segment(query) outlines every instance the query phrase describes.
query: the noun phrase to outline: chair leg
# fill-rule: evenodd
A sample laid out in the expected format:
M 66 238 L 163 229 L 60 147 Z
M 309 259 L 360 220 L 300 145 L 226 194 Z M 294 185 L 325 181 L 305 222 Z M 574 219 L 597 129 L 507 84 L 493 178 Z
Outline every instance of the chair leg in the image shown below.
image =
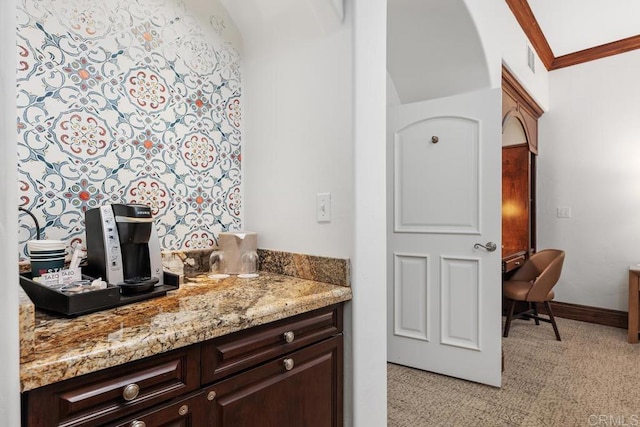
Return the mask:
M 533 310 L 534 316 L 535 324 L 539 326 L 540 325 L 540 321 L 538 317 L 538 315 L 537 302 L 530 302 L 529 305 L 532 310 Z
M 544 304 L 547 311 L 555 333 L 557 341 L 561 341 L 560 335 L 551 309 L 550 303 L 547 301 L 545 301 Z
M 510 306 L 509 311 L 507 316 L 504 330 L 503 337 L 508 337 L 509 330 L 515 307 L 516 301 L 514 300 L 510 300 Z

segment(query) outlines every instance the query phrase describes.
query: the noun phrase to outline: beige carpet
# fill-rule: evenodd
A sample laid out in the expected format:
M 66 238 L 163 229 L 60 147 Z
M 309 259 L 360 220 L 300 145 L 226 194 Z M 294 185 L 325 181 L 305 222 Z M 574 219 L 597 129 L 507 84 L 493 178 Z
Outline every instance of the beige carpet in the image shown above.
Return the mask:
M 508 338 L 503 338 L 505 369 L 500 389 L 396 365 L 388 363 L 388 427 L 452 426 L 640 426 L 640 344 L 633 345 L 626 342 L 626 330 L 563 319 L 556 319 L 563 342 L 556 341 L 550 324 L 543 323 L 538 327 L 531 321 L 514 320 Z

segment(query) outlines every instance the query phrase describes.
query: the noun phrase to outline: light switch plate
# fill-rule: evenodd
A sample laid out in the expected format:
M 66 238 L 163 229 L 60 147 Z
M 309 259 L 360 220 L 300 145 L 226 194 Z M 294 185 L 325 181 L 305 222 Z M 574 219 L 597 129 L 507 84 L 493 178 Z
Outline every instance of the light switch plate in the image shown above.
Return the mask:
M 331 193 L 318 193 L 316 196 L 316 216 L 318 222 L 331 222 Z

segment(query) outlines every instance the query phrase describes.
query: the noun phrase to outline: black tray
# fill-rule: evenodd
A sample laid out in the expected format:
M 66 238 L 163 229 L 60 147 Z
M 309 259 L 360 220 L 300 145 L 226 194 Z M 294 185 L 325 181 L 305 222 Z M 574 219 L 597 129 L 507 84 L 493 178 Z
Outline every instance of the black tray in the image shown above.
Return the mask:
M 111 285 L 104 289 L 76 294 L 67 294 L 43 285 L 32 280 L 31 273 L 20 273 L 20 284 L 33 303 L 36 308 L 49 311 L 71 317 L 116 307 L 166 295 L 167 291 L 179 289 L 179 276 L 169 272 L 164 272 L 163 285 L 156 286 L 151 290 L 146 292 L 127 294 L 122 294 L 119 286 Z M 82 274 L 83 279 L 93 280 L 95 278 Z

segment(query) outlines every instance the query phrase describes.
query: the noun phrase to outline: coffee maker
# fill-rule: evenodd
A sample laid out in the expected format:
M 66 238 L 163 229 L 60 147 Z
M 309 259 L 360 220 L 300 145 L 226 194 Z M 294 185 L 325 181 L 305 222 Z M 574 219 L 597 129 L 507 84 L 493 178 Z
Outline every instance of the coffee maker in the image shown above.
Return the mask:
M 87 210 L 85 214 L 87 257 L 88 264 L 85 270 L 89 276 L 102 277 L 108 284 L 120 286 L 122 293 L 129 293 L 150 291 L 156 286 L 163 285 L 163 272 L 159 240 L 150 207 L 145 205 L 137 204 L 110 204 Z

